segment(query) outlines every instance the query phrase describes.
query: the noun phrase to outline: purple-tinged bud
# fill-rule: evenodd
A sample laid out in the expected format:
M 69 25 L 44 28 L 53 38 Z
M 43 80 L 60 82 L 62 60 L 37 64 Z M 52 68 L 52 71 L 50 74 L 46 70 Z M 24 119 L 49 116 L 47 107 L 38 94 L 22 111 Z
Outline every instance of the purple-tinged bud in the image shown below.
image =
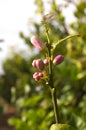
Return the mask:
M 43 63 L 45 64 L 43 65 L 48 65 L 48 63 L 49 63 L 47 59 L 44 59 Z
M 63 62 L 64 58 L 64 56 L 60 55 L 58 55 L 54 58 L 53 63 L 54 64 L 61 64 Z
M 38 69 L 43 70 L 45 65 L 44 64 L 42 60 L 40 59 L 36 59 L 38 60 L 33 60 L 32 65 L 34 67 Z
M 41 59 L 37 59 L 39 60 L 36 60 L 36 67 L 41 70 L 45 69 L 44 68 L 44 64 L 42 60 Z
M 37 82 L 39 79 L 39 72 L 35 72 L 33 75 L 33 77 Z
M 43 77 L 43 73 L 41 72 L 36 72 L 33 74 L 33 78 L 37 81 L 39 80 Z
M 41 72 L 40 71 L 38 75 L 40 76 L 38 77 L 43 77 L 43 73 Z
M 33 60 L 32 65 L 33 67 L 37 68 L 36 65 L 36 60 Z
M 34 46 L 40 50 L 42 50 L 44 48 L 44 44 L 39 41 L 38 37 L 34 36 L 31 37 L 31 42 Z

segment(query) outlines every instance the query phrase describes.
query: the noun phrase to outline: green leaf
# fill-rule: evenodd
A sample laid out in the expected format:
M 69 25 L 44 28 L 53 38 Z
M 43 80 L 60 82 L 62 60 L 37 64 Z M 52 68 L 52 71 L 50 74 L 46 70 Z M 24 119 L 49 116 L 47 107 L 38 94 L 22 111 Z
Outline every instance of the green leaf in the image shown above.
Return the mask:
M 43 98 L 43 95 L 36 95 L 34 96 L 29 98 L 24 102 L 23 107 L 31 106 L 29 107 L 34 106 Z
M 67 124 L 53 124 L 50 129 L 51 130 L 77 130 L 71 126 Z

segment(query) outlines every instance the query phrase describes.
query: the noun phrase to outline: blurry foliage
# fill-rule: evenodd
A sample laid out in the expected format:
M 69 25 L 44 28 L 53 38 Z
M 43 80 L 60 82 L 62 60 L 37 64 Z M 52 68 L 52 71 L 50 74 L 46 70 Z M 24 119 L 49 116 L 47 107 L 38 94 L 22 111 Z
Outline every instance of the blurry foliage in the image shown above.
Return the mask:
M 54 83 L 56 87 L 57 85 L 57 95 L 58 101 L 61 120 L 62 122 L 67 123 L 68 123 L 74 126 L 79 130 L 85 130 L 86 128 L 86 73 L 86 20 L 86 2 L 81 1 L 81 2 L 75 5 L 76 6 L 76 10 L 74 14 L 76 18 L 76 22 L 72 23 L 69 27 L 76 33 L 80 33 L 82 37 L 78 37 L 67 40 L 67 41 L 60 44 L 55 52 L 55 55 L 60 53 L 64 55 L 65 55 L 65 61 L 61 65 L 56 67 L 54 75 L 55 82 Z M 37 53 L 31 57 L 27 59 L 22 58 L 20 55 L 16 55 L 11 59 L 7 59 L 4 64 L 3 66 L 5 74 L 1 76 L 0 77 L 0 94 L 3 98 L 11 103 L 12 100 L 14 104 L 18 109 L 17 113 L 20 118 L 14 118 L 10 120 L 9 121 L 10 124 L 15 126 L 17 130 L 29 130 L 27 129 L 34 130 L 48 130 L 51 124 L 54 123 L 54 119 L 53 112 L 51 97 L 49 89 L 45 87 L 43 83 L 42 85 L 36 83 L 32 78 L 32 76 L 35 71 L 35 70 L 31 65 L 33 59 L 40 58 L 40 57 L 45 58 L 45 56 L 44 51 Z M 51 20 L 47 20 L 49 28 L 50 38 L 51 42 L 55 42 L 64 37 L 68 35 L 69 35 L 69 30 L 66 24 L 65 23 L 65 18 L 62 14 L 62 12 L 60 6 L 54 1 L 56 0 L 51 0 L 50 5 L 50 15 L 52 11 L 53 17 Z M 39 36 L 39 37 L 44 43 L 45 44 L 46 43 L 46 39 L 45 34 L 43 28 L 43 26 L 35 22 L 32 22 L 32 26 L 34 26 L 34 32 L 30 32 Z M 44 5 L 47 4 L 41 0 L 40 1 L 36 0 L 35 1 L 35 3 L 37 7 L 37 12 L 41 14 L 43 17 L 44 12 L 46 12 Z M 34 47 L 31 45 L 29 37 L 26 37 L 21 31 L 20 36 L 23 39 L 27 45 L 31 47 L 32 51 Z M 15 91 L 12 92 L 12 91 L 13 86 Z M 71 0 L 69 3 L 70 4 Z

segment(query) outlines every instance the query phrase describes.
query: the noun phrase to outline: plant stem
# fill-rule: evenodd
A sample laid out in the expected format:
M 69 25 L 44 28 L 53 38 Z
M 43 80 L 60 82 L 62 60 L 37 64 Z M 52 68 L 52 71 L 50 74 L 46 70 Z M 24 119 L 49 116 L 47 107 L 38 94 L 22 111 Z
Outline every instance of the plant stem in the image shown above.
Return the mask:
M 47 45 L 49 60 L 49 84 L 51 92 L 53 105 L 55 117 L 56 123 L 57 123 L 61 122 L 59 120 L 59 115 L 57 102 L 56 93 L 56 89 L 53 84 L 53 73 L 52 64 L 52 60 L 51 47 L 49 36 L 47 27 L 45 25 L 45 29 L 47 38 L 47 43 L 48 41 Z
M 50 60 L 49 65 L 49 83 L 51 91 L 52 99 L 54 111 L 56 123 L 59 123 L 59 115 L 57 102 L 56 95 L 56 89 L 53 84 L 53 75 L 52 64 L 51 53 L 51 49 L 49 49 L 49 56 Z
M 70 35 L 58 41 L 57 44 L 58 44 L 68 39 L 76 36 L 81 36 L 78 34 L 73 34 L 75 35 Z
M 57 46 L 59 44 L 64 41 L 73 37 L 80 36 L 79 34 L 73 34 L 75 35 L 70 35 L 60 40 L 53 46 L 54 48 L 54 50 Z
M 60 123 L 59 115 L 57 102 L 56 95 L 56 88 L 51 88 L 52 101 L 53 103 L 54 111 L 56 123 Z
M 50 44 L 49 33 L 48 34 L 49 29 L 48 29 L 46 24 L 44 24 L 45 28 L 46 35 L 47 39 L 49 45 Z

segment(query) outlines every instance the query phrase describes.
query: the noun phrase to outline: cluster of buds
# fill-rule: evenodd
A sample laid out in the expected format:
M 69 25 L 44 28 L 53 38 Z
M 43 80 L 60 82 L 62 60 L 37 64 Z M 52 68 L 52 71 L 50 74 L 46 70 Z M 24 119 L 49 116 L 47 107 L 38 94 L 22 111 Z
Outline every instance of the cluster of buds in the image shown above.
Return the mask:
M 33 78 L 37 81 L 39 80 L 43 77 L 43 73 L 41 72 L 36 72 L 33 74 Z
M 41 60 L 43 59 L 35 59 L 37 60 L 33 60 L 32 65 L 35 69 L 36 68 L 41 71 L 45 68 L 45 66 L 49 64 L 49 61 L 47 59 Z M 40 50 L 44 49 L 44 47 L 45 47 L 43 43 L 39 41 L 39 40 L 36 36 L 32 36 L 31 41 L 31 42 L 34 46 Z M 64 58 L 62 55 L 57 55 L 53 60 L 53 64 L 61 64 L 63 62 Z M 43 72 L 36 72 L 33 74 L 33 78 L 37 81 L 41 79 L 44 75 L 43 76 Z
M 40 70 L 43 70 L 46 65 L 48 65 L 48 60 L 46 58 L 44 61 L 40 59 L 36 59 L 38 60 L 33 60 L 32 65 L 34 67 Z
M 36 59 L 38 60 L 33 60 L 32 65 L 35 69 L 36 68 L 41 71 L 45 68 L 46 65 L 48 65 L 48 60 L 46 58 L 44 61 L 40 59 Z M 43 72 L 36 72 L 33 74 L 33 78 L 37 81 L 41 79 L 44 75 Z

